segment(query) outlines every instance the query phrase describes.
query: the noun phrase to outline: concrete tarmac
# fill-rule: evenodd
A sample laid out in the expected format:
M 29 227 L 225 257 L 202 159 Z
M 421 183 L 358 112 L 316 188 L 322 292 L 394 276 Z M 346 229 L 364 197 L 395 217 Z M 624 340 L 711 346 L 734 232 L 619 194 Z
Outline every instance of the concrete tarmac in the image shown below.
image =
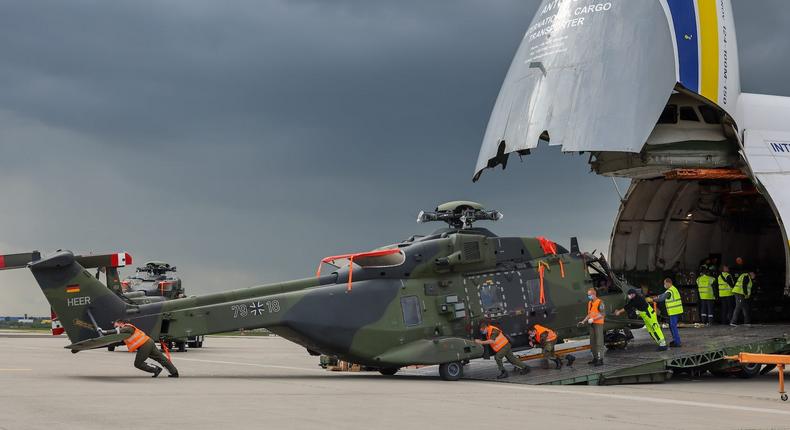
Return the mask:
M 790 429 L 790 403 L 778 400 L 776 372 L 749 380 L 704 377 L 693 380 L 674 380 L 663 384 L 601 387 L 589 386 L 532 386 L 475 381 L 444 382 L 436 376 L 420 376 L 426 371 L 405 371 L 391 378 L 370 372 L 329 372 L 318 367 L 318 357 L 310 357 L 301 347 L 276 337 L 208 337 L 204 348 L 172 354 L 182 378 L 152 378 L 132 367 L 133 355 L 123 351 L 94 350 L 73 354 L 63 348 L 68 339 L 45 336 L 0 336 L 0 430 L 35 429 L 146 429 L 167 428 L 207 429 L 224 428 L 334 429 L 483 429 L 487 428 L 620 429 L 680 428 L 689 429 Z

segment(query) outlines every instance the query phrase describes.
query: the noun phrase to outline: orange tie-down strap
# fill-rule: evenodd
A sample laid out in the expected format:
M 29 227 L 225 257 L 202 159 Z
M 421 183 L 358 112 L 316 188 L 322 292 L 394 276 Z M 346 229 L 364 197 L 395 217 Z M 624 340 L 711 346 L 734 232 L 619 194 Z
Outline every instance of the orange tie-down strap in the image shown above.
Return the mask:
M 545 304 L 544 280 L 544 273 L 545 269 L 549 267 L 548 263 L 541 260 L 538 264 L 539 284 L 540 288 L 539 301 L 540 304 Z
M 320 277 L 321 271 L 323 264 L 331 264 L 335 261 L 345 259 L 349 260 L 349 273 L 347 291 L 351 291 L 352 287 L 353 265 L 354 258 L 376 257 L 400 253 L 403 251 L 395 247 L 394 249 L 388 249 L 365 252 L 339 255 L 326 257 L 321 260 L 316 271 L 316 277 Z
M 171 355 L 169 349 L 164 341 L 160 341 L 160 344 L 168 360 L 172 362 Z

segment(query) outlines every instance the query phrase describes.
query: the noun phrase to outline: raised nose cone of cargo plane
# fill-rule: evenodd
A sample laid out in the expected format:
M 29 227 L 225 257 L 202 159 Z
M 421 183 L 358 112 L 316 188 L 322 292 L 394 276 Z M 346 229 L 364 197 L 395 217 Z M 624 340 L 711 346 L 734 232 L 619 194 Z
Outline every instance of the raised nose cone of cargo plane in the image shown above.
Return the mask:
M 570 1 L 544 0 L 529 26 L 505 80 L 492 113 L 479 154 L 474 177 L 477 181 L 484 169 L 506 165 L 510 152 L 526 155 L 543 140 L 568 152 L 589 152 L 591 168 L 597 174 L 634 179 L 614 223 L 610 246 L 611 267 L 637 284 L 670 272 L 690 277 L 705 260 L 732 264 L 737 256 L 749 254 L 748 265 L 760 271 L 767 297 L 790 296 L 788 233 L 783 221 L 790 219 L 790 113 L 790 98 L 741 93 L 738 54 L 731 1 L 656 0 L 646 1 L 615 0 L 583 5 Z

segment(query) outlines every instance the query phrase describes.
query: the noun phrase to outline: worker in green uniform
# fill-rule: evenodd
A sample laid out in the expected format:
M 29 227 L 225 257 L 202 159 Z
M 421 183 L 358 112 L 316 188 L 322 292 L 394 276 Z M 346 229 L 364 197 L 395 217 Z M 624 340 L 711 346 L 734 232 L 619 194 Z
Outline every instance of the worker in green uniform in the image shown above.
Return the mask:
M 114 322 L 114 329 L 110 330 L 97 329 L 100 335 L 119 334 L 129 334 L 123 341 L 126 345 L 129 352 L 136 352 L 134 363 L 135 367 L 148 373 L 152 373 L 152 377 L 157 377 L 162 370 L 162 367 L 148 365 L 146 361 L 149 357 L 168 369 L 169 377 L 179 377 L 178 371 L 172 363 L 156 346 L 153 340 L 145 333 L 140 329 L 126 321 L 119 321 Z
M 666 278 L 664 281 L 665 292 L 658 296 L 652 297 L 653 301 L 660 302 L 664 302 L 666 307 L 669 318 L 670 331 L 671 331 L 673 337 L 673 341 L 669 343 L 669 347 L 681 347 L 682 343 L 679 333 L 678 326 L 679 319 L 683 312 L 683 306 L 681 297 L 679 292 L 672 282 L 671 278 Z
M 627 293 L 628 301 L 624 307 L 615 311 L 614 314 L 618 316 L 626 312 L 633 310 L 643 321 L 648 332 L 658 345 L 658 351 L 664 351 L 668 348 L 660 324 L 658 323 L 657 316 L 652 306 L 638 293 L 636 289 L 630 289 Z
M 555 355 L 555 346 L 558 339 L 556 332 L 539 324 L 535 324 L 528 329 L 528 333 L 531 347 L 541 347 L 543 352 L 543 368 L 549 368 L 549 362 L 554 362 L 556 369 L 561 369 L 563 365 L 561 360 Z
M 713 286 L 716 280 L 710 273 L 709 269 L 707 267 L 703 267 L 700 275 L 696 281 L 700 302 L 700 315 L 702 323 L 709 327 L 713 322 L 714 316 L 713 312 L 715 301 Z
M 735 284 L 735 280 L 730 272 L 729 266 L 723 265 L 720 273 L 717 279 L 717 286 L 720 303 L 720 323 L 723 325 L 731 322 L 735 305 L 732 290 Z
M 736 283 L 732 290 L 735 300 L 735 309 L 730 324 L 732 326 L 737 327 L 738 320 L 741 314 L 743 314 L 743 321 L 746 326 L 750 326 L 751 321 L 750 316 L 750 300 L 752 292 L 753 281 L 757 275 L 753 272 L 743 273 L 738 276 Z
M 604 363 L 603 359 L 604 349 L 605 303 L 598 297 L 596 288 L 589 288 L 587 291 L 588 304 L 587 302 L 587 313 L 584 319 L 578 322 L 578 326 L 582 326 L 586 324 L 589 326 L 590 340 L 592 359 L 588 364 L 595 366 L 602 366 Z
M 503 359 L 505 359 L 516 367 L 520 369 L 521 373 L 525 374 L 529 373 L 530 368 L 513 354 L 510 342 L 507 338 L 502 330 L 498 327 L 483 320 L 480 325 L 480 332 L 484 339 L 475 339 L 475 342 L 481 345 L 489 345 L 491 349 L 495 352 L 495 361 L 500 372 L 496 379 L 508 378 L 508 374 L 504 367 Z

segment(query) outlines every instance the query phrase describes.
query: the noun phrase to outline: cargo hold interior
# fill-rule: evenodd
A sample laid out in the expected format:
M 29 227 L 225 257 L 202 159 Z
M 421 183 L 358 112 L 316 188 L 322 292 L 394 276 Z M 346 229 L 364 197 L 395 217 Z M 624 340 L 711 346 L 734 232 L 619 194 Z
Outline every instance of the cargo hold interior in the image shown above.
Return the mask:
M 663 290 L 662 279 L 669 276 L 681 291 L 686 309 L 684 316 L 685 322 L 697 322 L 700 318 L 695 306 L 698 299 L 694 286 L 701 264 L 707 260 L 720 267 L 722 263 L 729 265 L 733 273 L 743 269 L 757 272 L 751 307 L 753 322 L 788 321 L 790 316 L 785 295 L 786 264 L 783 232 L 770 204 L 749 179 L 730 180 L 691 180 L 656 178 L 633 181 L 621 207 L 612 232 L 610 255 L 612 268 L 634 285 L 658 294 Z M 735 267 L 736 256 L 744 259 L 744 268 Z

